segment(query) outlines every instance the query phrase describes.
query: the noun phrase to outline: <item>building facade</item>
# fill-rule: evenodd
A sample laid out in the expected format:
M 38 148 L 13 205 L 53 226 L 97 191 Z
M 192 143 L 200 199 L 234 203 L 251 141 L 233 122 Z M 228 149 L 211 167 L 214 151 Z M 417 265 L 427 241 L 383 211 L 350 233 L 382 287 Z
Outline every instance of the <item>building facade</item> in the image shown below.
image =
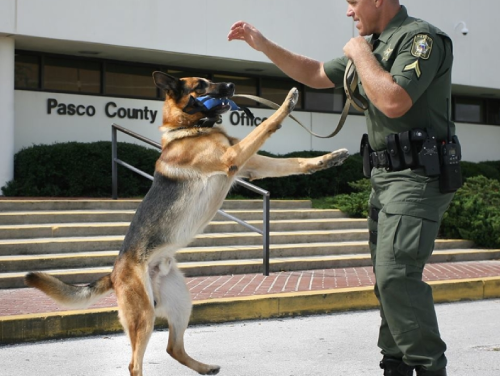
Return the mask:
M 194 0 L 187 2 L 164 0 L 43 0 L 0 0 L 0 187 L 13 178 L 13 159 L 16 152 L 31 145 L 73 141 L 88 142 L 111 139 L 111 124 L 116 123 L 156 141 L 161 140 L 158 128 L 162 120 L 162 99 L 151 78 L 152 71 L 160 70 L 179 76 L 202 76 L 218 81 L 234 81 L 238 93 L 259 95 L 279 103 L 291 87 L 298 86 L 302 99 L 294 115 L 315 133 L 330 134 L 338 122 L 345 97 L 340 90 L 312 90 L 290 80 L 263 55 L 241 42 L 228 42 L 226 37 L 232 23 L 241 19 L 251 22 L 267 36 L 290 50 L 324 61 L 341 55 L 344 44 L 357 33 L 352 20 L 346 16 L 346 1 L 318 0 L 311 2 L 296 0 Z M 500 160 L 500 76 L 492 74 L 499 54 L 488 39 L 500 6 L 496 0 L 402 0 L 410 15 L 425 19 L 445 31 L 454 40 L 454 57 L 452 113 L 462 145 L 463 159 L 469 161 Z M 332 139 L 315 138 L 290 119 L 266 144 L 264 150 L 277 154 L 303 150 L 332 150 L 345 147 L 355 154 L 358 150 L 360 137 L 365 129 L 364 116 L 353 111 L 341 132 Z M 224 114 L 223 124 L 231 135 L 242 138 L 273 112 L 251 102 L 237 101 L 249 106 L 256 117 L 253 121 L 240 112 Z M 119 141 L 135 142 L 125 136 L 119 136 Z

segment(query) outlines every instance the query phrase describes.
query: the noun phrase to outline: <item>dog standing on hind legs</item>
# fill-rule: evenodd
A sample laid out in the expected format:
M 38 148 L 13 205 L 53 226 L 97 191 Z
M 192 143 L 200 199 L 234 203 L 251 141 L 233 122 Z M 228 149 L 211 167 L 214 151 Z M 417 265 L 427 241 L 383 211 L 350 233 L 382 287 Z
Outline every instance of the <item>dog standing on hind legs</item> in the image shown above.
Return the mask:
M 153 77 L 156 85 L 166 93 L 163 114 L 162 152 L 156 164 L 153 183 L 133 218 L 111 273 L 86 286 L 76 286 L 65 283 L 46 273 L 32 272 L 25 276 L 26 285 L 39 289 L 61 304 L 75 308 L 86 308 L 99 298 L 113 290 L 116 294 L 120 321 L 131 342 L 132 356 L 129 368 L 130 376 L 141 376 L 144 354 L 154 327 L 155 317 L 164 317 L 168 320 L 169 333 L 167 352 L 179 362 L 201 374 L 213 375 L 219 372 L 220 367 L 199 362 L 189 356 L 184 349 L 184 334 L 190 318 L 192 303 L 183 275 L 176 266 L 175 251 L 189 244 L 196 235 L 201 232 L 217 212 L 237 176 L 253 179 L 311 173 L 341 164 L 349 156 L 345 148 L 316 158 L 299 158 L 277 159 L 256 155 L 257 151 L 272 134 L 281 127 L 281 123 L 295 107 L 299 94 L 295 88 L 291 90 L 280 108 L 242 140 L 229 137 L 221 127 L 213 127 L 214 121 L 206 123 L 206 119 L 216 119 L 231 107 L 224 101 L 209 110 L 201 106 L 197 98 L 207 96 L 213 98 L 230 98 L 234 93 L 234 85 L 230 83 L 214 83 L 202 78 L 176 78 L 161 72 L 154 72 Z

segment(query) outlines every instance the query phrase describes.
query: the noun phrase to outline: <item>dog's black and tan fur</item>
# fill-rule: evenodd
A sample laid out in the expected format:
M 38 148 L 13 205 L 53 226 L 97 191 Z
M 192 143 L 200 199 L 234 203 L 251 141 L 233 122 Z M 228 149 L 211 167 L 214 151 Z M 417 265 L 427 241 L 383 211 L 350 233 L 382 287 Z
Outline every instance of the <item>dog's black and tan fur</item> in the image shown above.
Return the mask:
M 220 366 L 204 364 L 193 359 L 185 352 L 183 338 L 191 312 L 191 298 L 182 274 L 176 266 L 175 252 L 190 243 L 196 234 L 200 233 L 217 212 L 237 176 L 253 179 L 311 173 L 341 164 L 348 154 L 345 148 L 317 158 L 274 159 L 255 154 L 269 136 L 281 127 L 281 123 L 293 109 L 298 99 L 298 90 L 292 89 L 279 109 L 241 141 L 228 136 L 221 127 L 197 127 L 198 121 L 208 115 L 214 117 L 228 110 L 228 106 L 222 105 L 210 112 L 189 114 L 183 111 L 189 103 L 189 99 L 207 95 L 218 97 L 231 97 L 234 93 L 234 85 L 229 83 L 214 83 L 202 78 L 176 78 L 160 72 L 156 72 L 152 75 L 157 86 L 165 91 L 166 97 L 163 113 L 162 153 L 157 162 L 152 187 L 140 205 L 133 219 L 111 273 L 87 286 L 75 286 L 66 284 L 47 274 L 37 272 L 26 275 L 26 284 L 39 289 L 60 303 L 75 308 L 86 307 L 113 289 L 117 298 L 120 320 L 131 341 L 132 357 L 129 367 L 130 375 L 137 376 L 142 374 L 143 357 L 154 326 L 155 316 L 167 318 L 169 326 L 167 352 L 178 361 L 201 374 L 217 374 Z

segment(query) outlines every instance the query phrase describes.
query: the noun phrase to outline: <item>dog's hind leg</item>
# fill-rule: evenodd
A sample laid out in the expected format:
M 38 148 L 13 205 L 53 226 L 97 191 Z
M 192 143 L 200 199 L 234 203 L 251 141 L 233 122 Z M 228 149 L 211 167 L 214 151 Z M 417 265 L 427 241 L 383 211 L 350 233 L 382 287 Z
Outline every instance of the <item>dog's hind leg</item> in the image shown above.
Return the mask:
M 120 321 L 131 342 L 132 352 L 132 357 L 129 366 L 130 376 L 143 376 L 142 370 L 144 354 L 154 328 L 155 315 L 154 308 L 145 285 L 146 276 L 139 276 L 133 271 L 127 275 L 126 280 L 115 281 L 115 290 L 117 298 Z
M 175 265 L 175 261 L 170 260 L 171 264 L 167 275 L 161 275 L 157 285 L 154 286 L 156 303 L 156 315 L 162 317 L 166 317 L 168 322 L 169 334 L 167 349 L 168 354 L 182 364 L 203 375 L 214 375 L 219 372 L 220 367 L 216 365 L 208 365 L 195 360 L 186 353 L 184 345 L 184 333 L 188 325 L 192 306 L 190 295 L 186 285 L 184 277 Z

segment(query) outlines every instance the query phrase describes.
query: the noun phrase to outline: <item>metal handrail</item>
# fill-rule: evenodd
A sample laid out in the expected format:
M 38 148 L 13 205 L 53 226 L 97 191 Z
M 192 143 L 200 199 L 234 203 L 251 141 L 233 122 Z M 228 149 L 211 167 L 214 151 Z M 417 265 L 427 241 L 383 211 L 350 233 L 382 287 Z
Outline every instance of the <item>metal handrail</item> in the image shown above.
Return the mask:
M 237 177 L 234 182 L 250 190 L 263 196 L 263 229 L 261 230 L 240 219 L 229 214 L 219 208 L 218 213 L 229 219 L 234 221 L 258 233 L 263 236 L 263 274 L 268 276 L 270 271 L 270 251 L 269 253 L 270 238 L 269 234 L 270 230 L 270 192 Z M 117 149 L 117 133 L 119 131 L 161 150 L 161 144 L 114 123 L 112 125 L 112 197 L 115 201 L 118 197 L 118 164 L 123 166 L 132 171 L 148 179 L 153 180 L 153 176 L 150 175 L 123 161 L 118 158 Z

